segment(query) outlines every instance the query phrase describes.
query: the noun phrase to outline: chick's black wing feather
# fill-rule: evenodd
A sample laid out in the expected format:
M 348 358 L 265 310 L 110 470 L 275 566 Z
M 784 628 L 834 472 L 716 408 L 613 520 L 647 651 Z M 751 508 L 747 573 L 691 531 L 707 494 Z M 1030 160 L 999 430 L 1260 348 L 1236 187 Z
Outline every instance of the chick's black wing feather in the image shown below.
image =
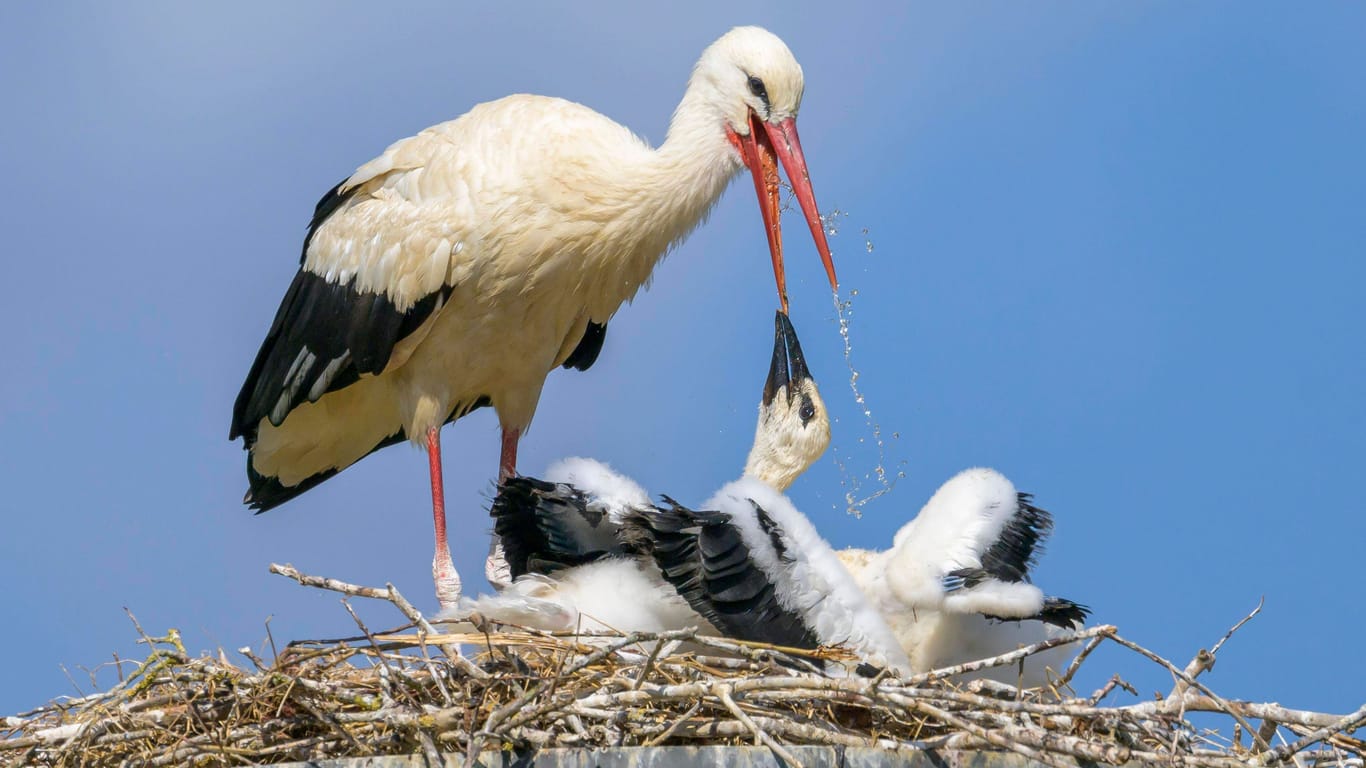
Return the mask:
M 981 558 L 982 570 L 1000 580 L 1010 582 L 1029 581 L 1029 572 L 1042 550 L 1044 541 L 1052 530 L 1053 521 L 1050 513 L 1032 504 L 1032 495 L 1020 492 L 1017 497 L 1016 509 L 1004 526 L 999 537 L 986 551 Z
M 666 506 L 630 514 L 622 525 L 629 529 L 627 536 L 650 555 L 664 578 L 690 606 L 728 637 L 814 650 L 820 643 L 798 613 L 785 608 L 779 603 L 773 582 L 754 561 L 738 529 L 726 513 L 690 510 L 665 497 Z
M 494 519 L 494 532 L 500 537 L 513 579 L 528 572 L 548 574 L 565 568 L 597 561 L 607 557 L 631 554 L 630 550 L 617 539 L 617 526 L 600 506 L 594 504 L 583 492 L 569 484 L 552 483 L 520 475 L 503 481 L 489 513 Z

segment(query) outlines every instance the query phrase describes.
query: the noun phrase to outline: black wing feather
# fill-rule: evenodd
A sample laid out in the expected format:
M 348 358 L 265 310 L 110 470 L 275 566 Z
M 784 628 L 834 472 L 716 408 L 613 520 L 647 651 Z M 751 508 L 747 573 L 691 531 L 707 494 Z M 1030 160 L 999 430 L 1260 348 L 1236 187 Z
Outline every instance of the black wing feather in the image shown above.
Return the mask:
M 337 474 L 340 469 L 331 469 L 315 474 L 292 486 L 285 486 L 276 477 L 263 475 L 253 469 L 250 459 L 247 460 L 247 471 L 249 488 L 243 502 L 259 513 L 267 511 L 298 496 Z M 481 397 L 468 407 L 458 405 L 444 423 L 448 424 L 473 411 L 491 405 L 488 397 Z M 377 443 L 366 455 L 410 439 L 401 429 Z
M 1043 609 L 1037 614 L 1031 618 L 1058 626 L 1064 629 L 1072 629 L 1075 625 L 1084 624 L 1091 612 L 1088 607 L 1063 598 L 1049 596 L 1045 598 Z
M 569 356 L 561 366 L 566 369 L 588 370 L 596 361 L 603 347 L 607 328 L 606 322 L 601 324 L 590 321 L 587 326 L 583 336 Z
M 1052 530 L 1053 522 L 1051 514 L 1032 504 L 1032 495 L 1020 492 L 1017 496 L 1017 508 L 1004 527 L 999 537 L 982 556 L 982 570 L 1003 581 L 1012 582 L 1029 582 L 1029 574 L 1043 548 L 1043 542 Z
M 948 591 L 974 587 L 992 579 L 1008 582 L 1029 582 L 1029 570 L 1034 566 L 1043 549 L 1043 544 L 1053 527 L 1053 519 L 1049 512 L 1032 504 L 1032 494 L 1018 493 L 1017 498 L 1017 509 L 1005 525 L 998 539 L 983 554 L 982 567 L 957 569 L 946 574 L 943 580 L 944 587 Z M 1020 618 L 1007 618 L 986 614 L 986 618 L 1003 621 L 1037 620 L 1067 629 L 1084 622 L 1089 615 L 1089 607 L 1062 598 L 1047 596 L 1038 614 Z
M 552 483 L 520 475 L 503 482 L 489 512 L 494 519 L 494 531 L 500 537 L 513 579 L 527 573 L 551 574 L 559 570 L 633 552 L 617 540 L 617 527 L 602 510 L 593 506 L 586 495 L 571 485 Z
M 783 608 L 777 600 L 773 583 L 753 562 L 748 548 L 728 515 L 720 512 L 690 510 L 665 497 L 668 507 L 627 515 L 623 534 L 627 539 L 649 542 L 647 549 L 666 581 L 701 615 L 728 637 L 814 650 L 820 643 L 800 615 Z
M 1087 606 L 1062 598 L 1047 596 L 1044 601 L 1042 609 L 1034 615 L 1022 617 L 1003 617 L 990 614 L 981 614 L 986 618 L 1002 622 L 1039 621 L 1050 624 L 1069 630 L 1079 624 L 1083 624 L 1090 614 L 1090 610 Z
M 302 264 L 284 297 L 234 405 L 230 439 L 245 436 L 248 447 L 254 442 L 260 420 L 267 417 L 278 426 L 292 409 L 303 403 L 315 401 L 324 394 L 349 386 L 365 374 L 379 374 L 387 364 L 397 343 L 423 324 L 450 297 L 449 285 L 424 297 L 402 312 L 386 294 L 356 290 L 354 280 L 339 285 L 303 268 Z M 303 248 L 304 255 L 319 226 L 347 200 L 352 191 L 342 192 L 340 183 L 319 200 Z
M 259 514 L 294 498 L 337 474 L 340 470 L 332 469 L 312 475 L 295 486 L 285 486 L 275 477 L 263 475 L 255 471 L 248 459 L 247 468 L 249 490 L 242 501 Z M 405 441 L 406 437 L 401 430 L 381 441 L 373 450 L 378 450 Z

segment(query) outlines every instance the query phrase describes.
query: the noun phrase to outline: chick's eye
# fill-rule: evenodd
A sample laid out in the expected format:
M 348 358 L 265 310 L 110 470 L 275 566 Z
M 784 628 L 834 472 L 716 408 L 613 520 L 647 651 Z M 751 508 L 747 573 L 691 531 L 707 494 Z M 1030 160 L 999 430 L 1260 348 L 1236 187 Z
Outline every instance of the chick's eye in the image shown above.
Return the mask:
M 815 415 L 814 405 L 809 402 L 804 402 L 799 409 L 799 416 L 804 425 L 805 424 L 810 421 Z
M 750 76 L 748 79 L 748 85 L 749 89 L 754 96 L 760 99 L 767 104 L 769 100 L 765 85 L 761 79 L 756 76 Z

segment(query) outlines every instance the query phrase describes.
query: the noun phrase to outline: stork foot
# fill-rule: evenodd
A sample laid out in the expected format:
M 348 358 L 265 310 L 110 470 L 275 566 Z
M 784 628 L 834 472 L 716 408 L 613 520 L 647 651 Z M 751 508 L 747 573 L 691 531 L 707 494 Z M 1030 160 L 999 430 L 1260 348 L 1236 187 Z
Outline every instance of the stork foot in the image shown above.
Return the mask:
M 438 549 L 433 561 L 432 569 L 437 599 L 443 612 L 457 610 L 462 595 L 462 583 L 459 575 L 455 568 L 448 549 L 444 548 Z
M 510 566 L 506 559 L 500 539 L 495 534 L 490 543 L 490 547 L 485 567 L 485 574 L 488 581 L 496 590 L 501 591 L 508 587 L 512 581 Z

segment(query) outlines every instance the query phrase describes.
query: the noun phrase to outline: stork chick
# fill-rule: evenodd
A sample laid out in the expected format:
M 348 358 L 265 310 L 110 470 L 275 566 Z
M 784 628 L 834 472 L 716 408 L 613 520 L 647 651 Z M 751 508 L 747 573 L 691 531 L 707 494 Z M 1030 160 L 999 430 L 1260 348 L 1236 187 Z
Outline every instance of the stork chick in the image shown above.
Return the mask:
M 487 618 L 548 629 L 607 628 L 623 631 L 660 631 L 695 626 L 730 637 L 801 648 L 845 644 L 869 664 L 905 671 L 910 667 L 894 636 L 857 588 L 831 548 L 781 492 L 825 450 L 830 438 L 828 417 L 786 314 L 776 316 L 775 345 L 745 476 L 723 487 L 699 511 L 686 508 L 665 497 L 666 506 L 652 505 L 642 488 L 598 462 L 580 458 L 560 462 L 548 474 L 552 482 L 519 477 L 507 480 L 494 504 L 495 530 L 502 535 L 515 582 L 501 594 L 470 601 L 466 606 Z
M 1047 596 L 1029 581 L 1030 571 L 1053 524 L 1051 514 L 1033 504 L 1031 495 L 1019 493 L 1007 478 L 992 469 L 966 469 L 943 485 L 912 520 L 899 530 L 890 549 L 882 552 L 854 549 L 840 550 L 839 557 L 897 636 L 914 669 L 918 672 L 997 655 L 1080 627 L 1089 610 L 1069 600 Z M 1046 667 L 1058 670 L 1071 651 L 1062 647 L 1026 658 L 1022 671 L 1000 667 L 978 673 L 1007 683 L 1034 686 L 1046 683 Z

